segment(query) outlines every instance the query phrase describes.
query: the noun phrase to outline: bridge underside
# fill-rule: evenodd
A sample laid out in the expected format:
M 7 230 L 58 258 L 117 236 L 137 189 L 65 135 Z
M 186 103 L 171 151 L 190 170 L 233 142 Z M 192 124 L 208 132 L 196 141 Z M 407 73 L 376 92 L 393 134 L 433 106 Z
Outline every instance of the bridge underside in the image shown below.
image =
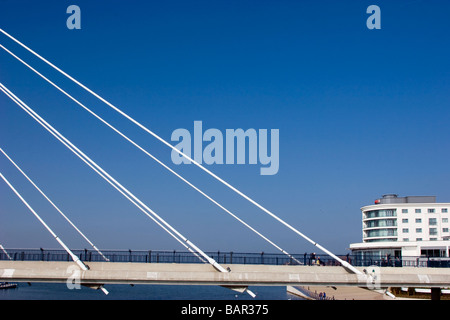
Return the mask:
M 65 283 L 69 280 L 76 280 L 82 284 L 91 285 L 114 284 L 148 284 L 209 285 L 232 286 L 238 287 L 253 286 L 321 285 L 332 286 L 353 286 L 374 288 L 401 287 L 422 287 L 427 288 L 440 287 L 450 287 L 450 268 L 420 268 L 364 267 L 356 268 L 364 274 L 360 275 L 347 272 L 344 268 L 337 266 L 310 266 L 240 265 L 232 264 L 223 266 L 232 270 L 227 273 L 219 272 L 208 264 L 180 264 L 92 262 L 88 263 L 89 271 L 84 271 L 72 262 L 0 261 L 0 281 L 19 282 L 44 282 Z M 368 278 L 366 273 L 376 276 Z

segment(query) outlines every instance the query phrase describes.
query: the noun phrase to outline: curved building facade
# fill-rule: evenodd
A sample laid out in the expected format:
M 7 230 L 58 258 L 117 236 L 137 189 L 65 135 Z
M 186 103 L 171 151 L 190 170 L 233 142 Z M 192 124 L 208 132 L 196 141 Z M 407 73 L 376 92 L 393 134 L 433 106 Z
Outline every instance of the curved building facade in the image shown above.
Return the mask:
M 399 197 L 394 194 L 388 194 L 379 199 L 375 200 L 375 204 L 362 207 L 362 242 L 351 244 L 350 249 L 353 255 L 363 259 L 369 257 L 377 258 L 388 256 L 393 258 L 442 257 L 450 257 L 450 222 L 450 203 L 436 203 L 436 196 L 419 196 Z

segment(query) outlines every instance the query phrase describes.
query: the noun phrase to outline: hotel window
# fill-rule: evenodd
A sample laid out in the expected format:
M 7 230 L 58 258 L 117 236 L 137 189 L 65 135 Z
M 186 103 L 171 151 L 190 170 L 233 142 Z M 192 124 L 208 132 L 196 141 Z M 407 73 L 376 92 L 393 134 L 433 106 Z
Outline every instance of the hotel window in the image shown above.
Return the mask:
M 422 241 L 422 238 L 416 238 L 416 241 Z
M 406 218 L 404 219 L 402 219 L 402 223 L 408 223 L 408 219 Z
M 421 213 L 421 209 L 415 209 L 415 213 Z
M 448 211 L 448 209 L 446 208 L 442 208 L 441 212 L 443 213 L 447 213 Z
M 396 209 L 385 209 L 381 210 L 373 210 L 365 212 L 364 213 L 364 219 L 374 218 L 383 217 L 389 217 L 396 216 Z
M 428 213 L 435 213 L 435 209 L 428 209 Z
M 437 219 L 435 218 L 429 218 L 429 225 L 437 225 Z
M 422 228 L 416 228 L 416 233 L 422 233 Z
M 403 238 L 404 243 L 405 242 L 409 242 L 409 238 Z
M 442 222 L 444 223 L 448 223 L 448 218 L 442 218 Z
M 416 218 L 415 221 L 417 223 L 421 223 L 422 222 L 421 218 Z
M 402 209 L 402 213 L 408 213 L 408 209 Z
M 429 228 L 429 234 L 432 235 L 437 235 L 437 228 Z
M 407 228 L 403 228 L 402 231 L 404 233 L 409 233 L 409 229 Z
M 423 256 L 430 257 L 445 257 L 445 250 L 443 249 L 422 249 L 421 251 L 421 255 Z M 431 239 L 429 240 L 438 240 L 435 238 Z
M 445 232 L 449 232 L 449 228 L 443 228 L 442 231 Z

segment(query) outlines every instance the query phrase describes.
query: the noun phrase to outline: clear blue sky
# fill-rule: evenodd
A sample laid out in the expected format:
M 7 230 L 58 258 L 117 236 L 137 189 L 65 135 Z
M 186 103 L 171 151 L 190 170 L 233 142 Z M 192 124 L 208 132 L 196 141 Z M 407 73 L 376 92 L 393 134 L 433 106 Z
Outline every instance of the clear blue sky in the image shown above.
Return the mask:
M 439 202 L 450 202 L 449 186 L 450 54 L 449 1 L 79 1 L 0 1 L 0 27 L 42 55 L 166 139 L 179 127 L 193 131 L 193 121 L 201 120 L 205 129 L 280 129 L 280 169 L 275 176 L 259 175 L 260 165 L 212 165 L 208 168 L 319 243 L 337 253 L 347 253 L 349 243 L 361 241 L 361 207 L 370 204 L 384 193 L 404 195 L 436 195 Z M 0 81 L 182 233 L 204 250 L 271 252 L 275 249 L 111 131 L 0 49 Z M 2 93 L 0 97 L 0 145 L 100 249 L 184 249 L 52 137 Z M 56 73 L 1 34 L 0 42 L 59 84 L 225 206 L 289 252 L 300 253 L 314 250 L 307 242 L 193 166 L 176 166 L 171 163 L 171 150 L 138 129 L 100 102 Z M 59 247 L 4 183 L 0 183 L 0 243 L 7 247 Z M 0 169 L 56 232 L 72 248 L 88 247 L 4 158 L 0 157 Z M 76 3 L 81 9 L 81 31 L 66 28 L 67 7 Z M 381 30 L 368 30 L 366 8 L 372 4 L 381 7 Z

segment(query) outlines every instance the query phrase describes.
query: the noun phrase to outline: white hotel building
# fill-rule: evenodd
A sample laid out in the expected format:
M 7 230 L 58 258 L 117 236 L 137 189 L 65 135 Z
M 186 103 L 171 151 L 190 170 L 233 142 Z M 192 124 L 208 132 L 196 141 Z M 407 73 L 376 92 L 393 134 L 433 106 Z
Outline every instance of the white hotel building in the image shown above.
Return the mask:
M 450 203 L 436 203 L 436 196 L 415 196 L 399 197 L 393 194 L 387 194 L 376 200 L 375 204 L 362 207 L 362 243 L 354 243 L 349 246 L 353 256 L 358 259 L 378 259 L 389 256 L 390 261 L 396 260 L 406 261 L 432 257 L 436 259 L 450 257 L 450 221 Z

